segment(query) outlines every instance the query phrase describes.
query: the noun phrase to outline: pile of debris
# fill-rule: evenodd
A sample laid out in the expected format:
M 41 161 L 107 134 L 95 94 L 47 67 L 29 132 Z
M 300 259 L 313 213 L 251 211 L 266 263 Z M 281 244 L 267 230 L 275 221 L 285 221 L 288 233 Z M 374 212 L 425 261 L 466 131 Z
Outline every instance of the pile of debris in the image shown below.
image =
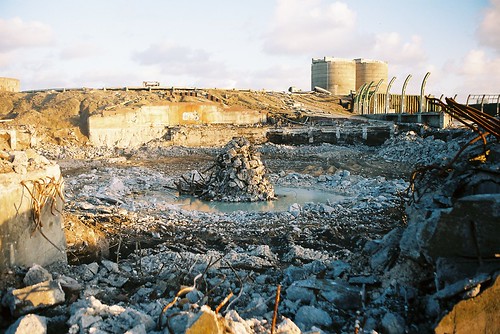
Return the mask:
M 183 175 L 180 180 L 176 182 L 177 189 L 182 194 L 189 194 L 200 198 L 204 200 L 215 201 L 238 202 L 244 202 L 265 201 L 275 199 L 274 187 L 265 176 L 266 169 L 260 157 L 260 153 L 256 151 L 247 139 L 243 137 L 239 137 L 232 140 L 226 145 L 218 156 L 215 163 L 203 173 L 196 171 L 190 172 L 189 175 Z
M 25 175 L 28 171 L 32 171 L 40 168 L 44 166 L 52 164 L 50 161 L 43 156 L 38 154 L 34 149 L 28 149 L 23 151 L 8 151 L 0 150 L 0 173 L 9 173 L 14 172 L 18 174 Z

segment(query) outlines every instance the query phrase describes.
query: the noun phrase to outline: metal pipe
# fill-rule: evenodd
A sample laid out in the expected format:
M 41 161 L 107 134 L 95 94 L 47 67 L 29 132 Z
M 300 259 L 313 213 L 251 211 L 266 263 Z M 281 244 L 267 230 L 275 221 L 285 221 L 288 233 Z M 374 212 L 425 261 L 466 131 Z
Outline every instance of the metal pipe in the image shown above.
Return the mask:
M 379 88 L 384 80 L 382 79 L 380 79 L 380 80 L 376 86 L 375 88 L 372 96 L 374 97 L 374 104 L 373 113 L 375 114 L 377 113 L 377 109 L 378 99 L 377 92 Z M 369 108 L 369 103 L 368 105 L 368 110 Z
M 408 83 L 412 76 L 410 73 L 405 80 L 402 88 L 401 101 L 401 105 L 400 112 L 401 114 L 405 112 L 405 98 L 406 88 Z
M 390 96 L 390 90 L 394 81 L 396 80 L 396 79 L 395 75 L 390 81 L 387 87 L 386 92 L 385 109 L 385 113 L 387 114 L 389 110 Z
M 366 86 L 366 83 L 365 83 L 359 88 L 359 92 L 356 94 L 354 102 L 355 109 L 354 111 L 355 113 L 359 113 L 359 103 L 361 95 L 363 91 Z
M 365 112 L 365 106 L 367 103 L 367 98 L 369 94 L 370 89 L 374 83 L 372 80 L 365 90 L 365 95 L 361 97 L 362 101 L 362 116 Z
M 499 117 L 500 113 L 499 115 L 500 109 L 500 93 L 497 97 L 497 104 L 496 113 L 496 117 Z
M 420 113 L 424 112 L 423 104 L 423 100 L 425 87 L 427 80 L 431 73 L 429 72 L 428 71 L 424 77 L 421 87 L 419 104 L 419 108 L 418 112 Z M 426 109 L 425 111 L 427 111 Z

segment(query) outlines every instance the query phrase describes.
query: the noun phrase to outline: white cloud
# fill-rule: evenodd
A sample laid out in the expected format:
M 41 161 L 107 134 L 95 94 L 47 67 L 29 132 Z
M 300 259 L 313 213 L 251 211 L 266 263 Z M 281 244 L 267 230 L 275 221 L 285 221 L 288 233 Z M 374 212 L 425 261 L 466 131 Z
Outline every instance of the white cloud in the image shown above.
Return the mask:
M 265 36 L 264 47 L 265 51 L 274 54 L 327 54 L 344 52 L 353 46 L 356 20 L 356 13 L 349 8 L 346 3 L 338 1 L 331 3 L 326 3 L 322 0 L 278 0 L 270 30 Z
M 480 25 L 477 33 L 478 33 L 479 40 L 483 45 L 488 46 L 493 48 L 500 53 L 500 0 L 491 0 L 491 7 L 486 8 L 484 17 Z
M 403 41 L 398 32 L 391 32 L 389 33 L 380 33 L 375 36 L 375 43 L 372 51 L 376 58 L 389 62 L 392 65 L 411 65 L 409 64 L 415 65 L 424 62 L 427 58 L 422 46 L 422 38 L 417 35 L 413 35 L 409 41 Z
M 169 75 L 188 75 L 196 77 L 222 77 L 227 74 L 224 64 L 211 59 L 211 54 L 204 50 L 187 47 L 170 43 L 153 44 L 142 52 L 138 52 L 133 55 L 133 60 L 142 65 L 151 65 L 159 67 L 162 73 Z
M 89 43 L 78 43 L 67 46 L 61 50 L 60 54 L 60 58 L 65 60 L 69 60 L 85 58 L 91 57 L 97 55 L 101 51 L 100 48 L 93 44 Z
M 9 52 L 20 48 L 37 47 L 50 45 L 53 39 L 53 35 L 51 27 L 43 23 L 35 21 L 27 22 L 24 21 L 20 18 L 13 18 L 8 20 L 0 19 L 0 52 Z
M 285 91 L 291 86 L 296 86 L 301 89 L 308 90 L 310 89 L 310 71 L 308 66 L 300 66 L 296 67 L 292 66 L 287 66 L 280 64 L 276 64 L 264 69 L 252 71 L 246 75 L 242 75 L 238 80 L 237 87 L 251 87 L 257 89 L 265 89 L 281 91 Z
M 448 65 L 448 69 L 457 75 L 458 79 L 455 83 L 457 92 L 464 94 L 462 95 L 473 94 L 498 94 L 500 85 L 500 56 L 488 56 L 484 50 L 471 50 L 459 61 L 452 65 Z
M 12 54 L 10 53 L 0 53 L 0 68 L 5 67 L 11 63 L 14 58 Z

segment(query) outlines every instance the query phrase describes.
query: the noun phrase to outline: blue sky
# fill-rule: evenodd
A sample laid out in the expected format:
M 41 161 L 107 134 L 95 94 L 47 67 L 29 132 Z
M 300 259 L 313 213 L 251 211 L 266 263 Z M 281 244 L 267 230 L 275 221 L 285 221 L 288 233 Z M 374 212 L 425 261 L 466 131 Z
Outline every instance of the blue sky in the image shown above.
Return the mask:
M 427 85 L 427 93 L 465 98 L 470 93 L 500 93 L 500 0 L 377 0 L 311 0 L 193 1 L 146 0 L 142 1 L 118 0 L 1 0 L 0 5 L 0 76 L 20 78 L 23 90 L 40 88 L 134 86 L 145 80 L 160 81 L 162 85 L 175 86 L 286 90 L 290 85 L 309 90 L 311 58 L 327 56 L 346 58 L 363 58 L 383 60 L 389 62 L 389 77 L 397 76 L 392 92 L 399 92 L 405 77 L 412 74 L 408 92 L 416 94 L 427 70 L 431 72 Z

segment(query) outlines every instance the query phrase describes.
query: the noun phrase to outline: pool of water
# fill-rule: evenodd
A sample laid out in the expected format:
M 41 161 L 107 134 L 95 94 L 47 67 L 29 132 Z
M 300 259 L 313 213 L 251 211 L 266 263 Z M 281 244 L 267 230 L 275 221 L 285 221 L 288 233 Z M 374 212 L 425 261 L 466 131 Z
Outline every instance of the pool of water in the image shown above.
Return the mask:
M 228 213 L 236 211 L 261 212 L 276 211 L 288 211 L 290 205 L 297 203 L 301 205 L 308 202 L 322 203 L 331 202 L 338 202 L 345 197 L 330 192 L 318 190 L 294 188 L 282 187 L 275 187 L 275 192 L 278 198 L 272 201 L 248 202 L 227 202 L 205 201 L 199 199 L 191 196 L 173 196 L 170 198 L 171 204 L 177 205 L 185 210 L 209 212 L 219 212 Z

